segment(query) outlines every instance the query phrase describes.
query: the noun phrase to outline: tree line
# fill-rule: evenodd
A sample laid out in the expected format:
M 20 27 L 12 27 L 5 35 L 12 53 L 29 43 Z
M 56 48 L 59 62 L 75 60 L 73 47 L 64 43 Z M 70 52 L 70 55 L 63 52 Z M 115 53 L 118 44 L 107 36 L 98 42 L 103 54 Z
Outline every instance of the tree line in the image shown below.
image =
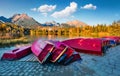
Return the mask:
M 71 35 L 75 36 L 73 35 L 78 36 L 87 36 L 91 37 L 89 36 L 95 37 L 110 36 L 120 36 L 120 23 L 116 22 L 113 22 L 113 23 L 109 25 L 103 24 L 99 24 L 95 26 L 89 26 L 73 27 L 74 26 L 70 27 L 70 26 L 66 24 L 62 24 L 62 26 L 51 26 L 53 27 L 49 26 L 43 27 L 39 26 L 34 28 L 28 27 L 30 28 L 26 28 L 23 26 L 19 26 L 15 24 L 9 23 L 0 23 L 0 38 L 10 38 L 21 37 L 27 35 L 50 35 L 48 34 L 55 35 Z

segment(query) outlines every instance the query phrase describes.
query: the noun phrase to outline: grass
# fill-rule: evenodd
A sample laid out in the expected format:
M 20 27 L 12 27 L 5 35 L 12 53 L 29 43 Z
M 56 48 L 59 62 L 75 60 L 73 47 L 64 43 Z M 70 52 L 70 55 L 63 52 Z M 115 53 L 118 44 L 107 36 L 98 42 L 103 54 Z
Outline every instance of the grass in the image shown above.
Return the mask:
M 16 39 L 0 39 L 0 48 L 3 47 L 7 47 L 14 46 L 16 44 L 26 44 L 30 42 L 31 42 L 31 40 L 24 37 Z

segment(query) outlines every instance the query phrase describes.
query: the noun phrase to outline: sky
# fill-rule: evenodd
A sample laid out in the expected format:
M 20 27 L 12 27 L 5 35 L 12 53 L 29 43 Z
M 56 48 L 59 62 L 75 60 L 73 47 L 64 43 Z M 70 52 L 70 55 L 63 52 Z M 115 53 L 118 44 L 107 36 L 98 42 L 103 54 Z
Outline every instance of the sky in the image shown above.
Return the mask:
M 25 13 L 29 16 L 34 18 L 37 21 L 41 23 L 43 23 L 51 21 L 55 21 L 61 23 L 63 23 L 69 21 L 75 20 L 79 20 L 86 23 L 90 25 L 103 24 L 110 24 L 114 21 L 120 20 L 120 0 L 0 0 L 0 16 L 3 16 L 8 18 L 14 15 L 15 14 L 20 14 Z

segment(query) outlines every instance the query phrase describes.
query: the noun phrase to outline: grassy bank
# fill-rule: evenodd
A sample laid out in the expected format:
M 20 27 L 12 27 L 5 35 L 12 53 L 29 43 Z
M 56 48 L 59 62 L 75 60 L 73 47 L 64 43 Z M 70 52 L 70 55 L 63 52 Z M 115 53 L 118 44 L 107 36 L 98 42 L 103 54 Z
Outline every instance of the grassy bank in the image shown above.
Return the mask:
M 30 42 L 31 40 L 24 37 L 20 38 L 14 39 L 0 39 L 0 48 L 3 47 L 8 47 L 12 46 L 16 44 L 26 44 Z

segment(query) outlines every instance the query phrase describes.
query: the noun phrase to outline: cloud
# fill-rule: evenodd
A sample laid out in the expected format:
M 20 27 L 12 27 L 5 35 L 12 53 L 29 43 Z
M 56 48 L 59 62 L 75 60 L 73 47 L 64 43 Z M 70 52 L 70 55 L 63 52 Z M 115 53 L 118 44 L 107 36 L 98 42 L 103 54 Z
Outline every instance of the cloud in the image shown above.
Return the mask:
M 71 1 L 70 6 L 68 6 L 64 9 L 63 10 L 54 12 L 51 16 L 55 18 L 62 18 L 70 16 L 70 15 L 76 11 L 77 7 L 77 3 L 73 2 L 72 3 Z
M 84 6 L 80 8 L 83 9 L 87 9 L 96 10 L 97 6 L 96 6 L 92 4 L 87 4 Z
M 56 9 L 56 5 L 49 5 L 45 4 L 43 5 L 42 5 L 37 8 L 32 8 L 31 10 L 36 12 L 36 11 L 41 13 L 45 16 L 47 16 L 48 12 L 50 12 Z
M 56 5 L 48 5 L 46 4 L 41 6 L 38 8 L 39 13 L 40 12 L 45 13 L 53 11 L 56 7 Z

